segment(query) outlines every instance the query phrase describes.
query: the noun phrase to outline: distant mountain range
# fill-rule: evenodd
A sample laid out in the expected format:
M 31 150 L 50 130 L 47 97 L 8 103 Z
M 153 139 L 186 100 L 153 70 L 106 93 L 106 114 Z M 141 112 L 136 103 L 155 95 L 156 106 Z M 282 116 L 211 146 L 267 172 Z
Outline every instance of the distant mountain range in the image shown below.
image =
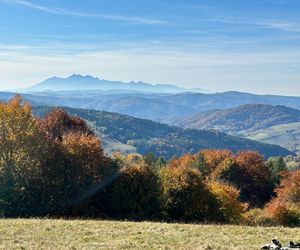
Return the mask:
M 140 118 L 150 119 L 155 121 L 168 123 L 173 121 L 173 119 L 184 117 L 196 114 L 203 111 L 212 110 L 222 110 L 229 109 L 243 105 L 252 104 L 262 104 L 275 106 L 280 105 L 297 109 L 300 109 L 300 97 L 279 96 L 267 95 L 259 95 L 237 92 L 228 92 L 211 94 L 195 93 L 175 93 L 177 94 L 163 93 L 135 92 L 127 90 L 74 90 L 70 91 L 49 91 L 25 93 L 24 97 L 36 105 L 61 106 L 66 106 L 78 108 L 101 110 L 120 113 Z M 12 93 L 0 93 L 0 99 L 7 98 L 7 96 L 12 96 Z
M 163 156 L 169 159 L 175 155 L 179 156 L 188 153 L 195 153 L 202 149 L 230 149 L 235 152 L 241 150 L 254 150 L 262 153 L 265 157 L 281 155 L 285 156 L 293 153 L 281 147 L 257 142 L 246 139 L 230 136 L 220 132 L 212 131 L 185 129 L 154 122 L 149 120 L 141 119 L 119 114 L 85 109 L 63 108 L 72 115 L 77 115 L 88 121 L 89 123 L 101 137 L 106 151 L 110 152 L 114 150 L 119 150 L 125 153 L 130 153 L 134 152 L 142 154 L 152 152 L 158 156 Z M 42 116 L 52 108 L 46 107 L 34 107 L 34 114 Z
M 27 89 L 23 89 L 22 92 L 33 92 L 56 91 L 66 91 L 89 90 L 100 90 L 107 91 L 116 90 L 120 90 L 132 92 L 166 93 L 194 92 L 203 92 L 203 90 L 197 89 L 186 89 L 178 87 L 174 85 L 164 84 L 157 84 L 155 85 L 147 83 L 141 82 L 142 81 L 137 82 L 131 81 L 132 82 L 112 81 L 101 79 L 88 75 L 84 76 L 79 74 L 74 74 L 66 78 L 53 77 L 46 80 Z
M 233 135 L 282 146 L 296 152 L 300 152 L 300 113 L 300 97 L 267 95 L 258 95 L 233 91 L 229 92 L 211 94 L 187 92 L 183 89 L 170 85 L 153 85 L 141 82 L 136 82 L 127 83 L 102 80 L 89 76 L 73 75 L 68 78 L 51 78 L 32 88 L 20 91 L 25 99 L 35 106 L 65 106 L 73 108 L 89 109 L 113 112 L 135 117 L 187 128 L 215 130 Z M 7 100 L 13 97 L 15 93 L 0 92 L 0 100 Z M 108 145 L 117 145 L 112 142 Z M 128 150 L 133 150 L 132 145 Z

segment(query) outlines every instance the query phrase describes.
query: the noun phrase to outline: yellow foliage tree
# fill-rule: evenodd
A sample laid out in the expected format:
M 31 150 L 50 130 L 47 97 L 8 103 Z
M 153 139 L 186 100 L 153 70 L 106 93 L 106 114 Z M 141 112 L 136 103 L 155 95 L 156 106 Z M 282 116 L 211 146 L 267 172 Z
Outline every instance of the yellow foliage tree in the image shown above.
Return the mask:
M 222 219 L 223 222 L 236 223 L 240 223 L 243 221 L 245 212 L 246 212 L 248 205 L 239 201 L 240 191 L 232 186 L 232 185 L 215 181 L 211 181 L 208 185 L 211 191 L 215 196 L 219 204 L 219 208 L 223 218 Z
M 28 194 L 29 190 L 33 187 L 28 187 L 29 183 L 37 183 L 41 164 L 43 160 L 43 156 L 46 152 L 45 147 L 45 137 L 39 125 L 39 120 L 33 117 L 31 108 L 28 103 L 22 103 L 22 98 L 17 96 L 7 103 L 0 103 L 0 170 L 2 206 L 6 207 L 6 211 L 12 211 L 8 213 L 13 215 L 13 210 L 16 205 L 15 202 L 19 201 Z M 27 204 L 21 204 L 24 208 Z

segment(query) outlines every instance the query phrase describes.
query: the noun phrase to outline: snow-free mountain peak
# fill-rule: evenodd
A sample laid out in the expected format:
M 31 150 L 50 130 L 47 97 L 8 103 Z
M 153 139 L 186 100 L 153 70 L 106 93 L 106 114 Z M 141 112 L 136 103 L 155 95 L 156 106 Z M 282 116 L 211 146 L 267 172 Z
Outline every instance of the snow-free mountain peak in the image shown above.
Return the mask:
M 197 91 L 191 89 L 187 89 L 168 84 L 153 84 L 145 83 L 141 81 L 132 81 L 128 82 L 116 81 L 112 81 L 98 78 L 90 75 L 73 74 L 68 77 L 64 78 L 58 77 L 52 77 L 25 90 L 22 91 L 27 92 L 33 92 L 56 91 L 66 91 L 89 90 L 105 90 L 103 91 L 112 90 L 123 90 L 143 92 L 158 93 L 170 93 L 193 92 L 201 92 L 198 88 Z

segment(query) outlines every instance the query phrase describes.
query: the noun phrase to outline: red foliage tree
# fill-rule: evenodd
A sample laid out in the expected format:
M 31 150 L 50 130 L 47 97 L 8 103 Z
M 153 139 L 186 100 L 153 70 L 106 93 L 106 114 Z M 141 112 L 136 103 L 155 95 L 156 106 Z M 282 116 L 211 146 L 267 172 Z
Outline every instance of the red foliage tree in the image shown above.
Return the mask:
M 41 121 L 41 125 L 43 129 L 46 133 L 51 139 L 55 139 L 62 140 L 63 134 L 71 132 L 80 133 L 88 135 L 94 135 L 94 133 L 89 127 L 85 121 L 79 117 L 75 116 L 70 116 L 67 112 L 62 109 L 54 109 L 46 115 L 44 119 Z

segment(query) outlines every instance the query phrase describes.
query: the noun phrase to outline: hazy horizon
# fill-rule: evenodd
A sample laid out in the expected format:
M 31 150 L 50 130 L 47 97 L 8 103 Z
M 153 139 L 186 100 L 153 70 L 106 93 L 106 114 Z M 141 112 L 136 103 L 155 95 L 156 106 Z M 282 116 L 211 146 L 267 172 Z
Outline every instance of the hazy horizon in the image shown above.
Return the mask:
M 299 14 L 300 2 L 295 0 L 242 0 L 238 2 L 233 0 L 174 1 L 160 0 L 125 0 L 121 2 L 116 0 L 84 1 L 69 2 L 65 0 L 40 1 L 32 0 L 0 0 L 0 89 L 4 90 L 29 87 L 53 76 L 66 77 L 74 73 L 94 76 L 108 80 L 133 81 L 141 81 L 153 84 L 171 84 L 186 88 L 200 88 L 214 92 L 237 91 L 259 94 L 271 94 L 300 96 L 300 18 Z
M 260 95 L 274 95 L 295 97 L 299 97 L 300 95 L 286 94 L 259 93 L 235 90 L 214 91 L 213 91 L 209 89 L 197 88 L 180 86 L 175 84 L 169 83 L 159 83 L 139 81 L 129 80 L 131 81 L 124 81 L 117 79 L 109 79 L 103 78 L 99 76 L 86 74 L 80 74 L 74 73 L 70 75 L 67 74 L 63 76 L 57 75 L 52 76 L 45 79 L 37 83 L 29 85 L 24 87 L 11 89 L 0 89 L 0 91 L 5 92 L 23 93 L 21 92 L 29 89 L 38 85 L 49 79 L 57 77 L 57 78 L 66 79 L 70 78 L 73 75 L 78 75 L 83 77 L 87 76 L 91 76 L 92 77 L 97 78 L 100 80 L 105 80 L 114 82 L 115 81 L 119 81 L 125 83 L 135 82 L 137 83 L 139 82 L 154 85 L 152 86 L 161 85 L 169 85 L 184 89 L 193 91 L 198 89 L 200 94 L 201 93 L 208 94 L 212 94 L 228 92 L 237 92 L 253 94 Z M 114 90 L 113 88 L 110 90 Z M 193 92 L 196 93 L 198 92 Z

